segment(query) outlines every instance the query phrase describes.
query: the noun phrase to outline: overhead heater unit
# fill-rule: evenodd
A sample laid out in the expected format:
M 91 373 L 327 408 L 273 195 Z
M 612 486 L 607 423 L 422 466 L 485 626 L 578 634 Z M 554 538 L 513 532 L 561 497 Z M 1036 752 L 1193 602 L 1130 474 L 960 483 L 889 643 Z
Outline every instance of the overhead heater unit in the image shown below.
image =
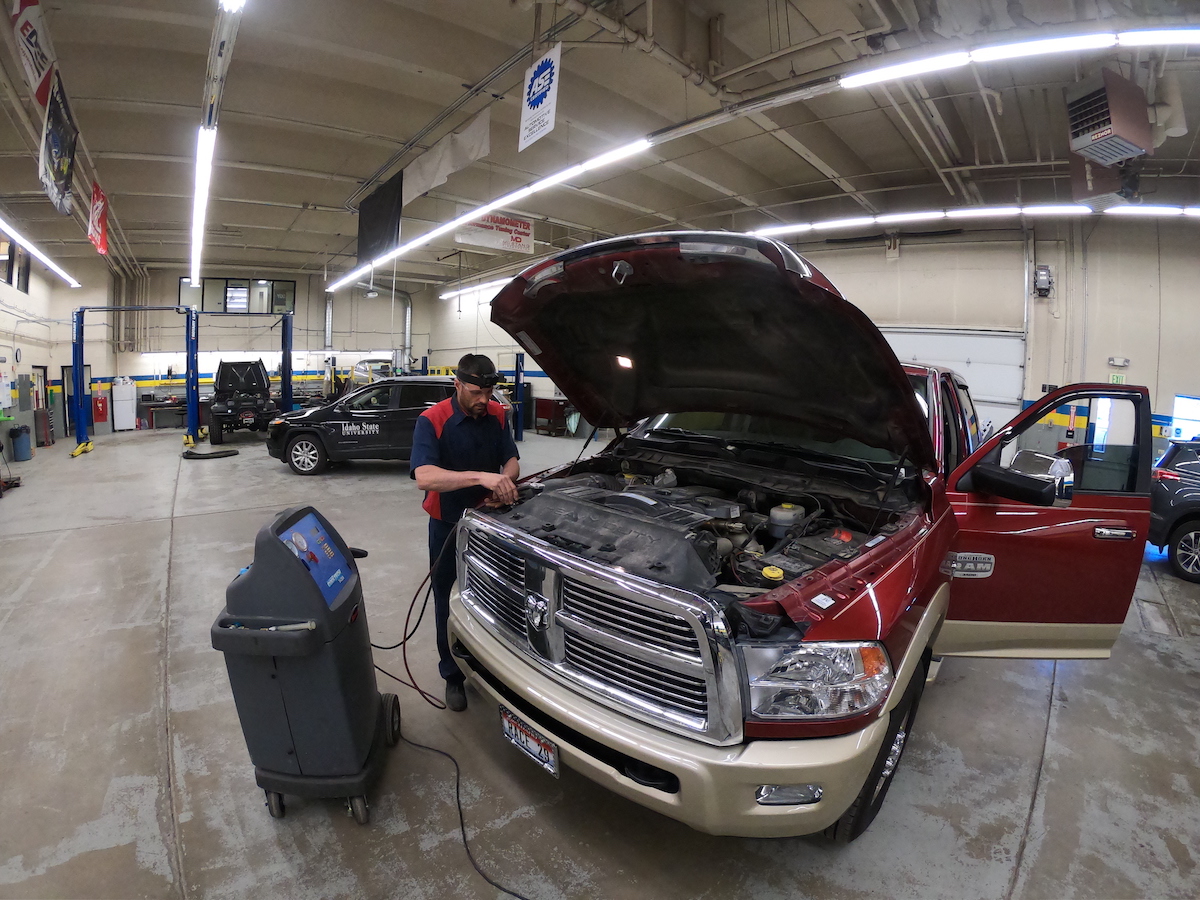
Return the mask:
M 1097 75 L 1078 83 L 1067 91 L 1066 97 L 1070 134 L 1070 150 L 1102 166 L 1111 166 L 1139 156 L 1152 153 L 1153 148 L 1147 101 L 1143 89 L 1135 83 L 1108 69 L 1104 69 Z

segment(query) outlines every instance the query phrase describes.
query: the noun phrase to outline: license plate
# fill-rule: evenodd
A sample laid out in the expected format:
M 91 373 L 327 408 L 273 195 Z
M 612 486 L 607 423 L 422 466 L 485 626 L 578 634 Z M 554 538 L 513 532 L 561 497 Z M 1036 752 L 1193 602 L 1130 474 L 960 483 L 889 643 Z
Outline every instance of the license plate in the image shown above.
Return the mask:
M 558 767 L 558 749 L 555 743 L 547 739 L 508 709 L 502 706 L 499 709 L 504 736 L 519 749 L 545 770 L 557 778 L 559 774 Z
M 241 420 L 244 422 L 253 422 L 255 418 L 255 412 L 242 412 L 241 415 Z

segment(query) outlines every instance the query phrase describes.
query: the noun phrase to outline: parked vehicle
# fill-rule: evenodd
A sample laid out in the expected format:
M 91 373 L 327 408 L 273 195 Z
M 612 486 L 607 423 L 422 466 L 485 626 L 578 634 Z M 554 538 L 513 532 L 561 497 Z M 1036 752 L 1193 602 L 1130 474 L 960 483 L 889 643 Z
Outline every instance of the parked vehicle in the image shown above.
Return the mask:
M 1175 574 L 1188 581 L 1200 582 L 1200 441 L 1174 441 L 1152 471 L 1151 512 L 1149 541 L 1161 550 L 1166 549 L 1171 566 Z
M 517 340 L 590 423 L 621 430 L 603 453 L 524 479 L 514 507 L 468 511 L 456 535 L 459 591 L 451 603 L 450 643 L 468 678 L 500 708 L 502 732 L 520 749 L 551 773 L 566 764 L 633 801 L 709 833 L 765 837 L 822 832 L 844 842 L 859 836 L 877 815 L 906 748 L 933 656 L 1106 657 L 1120 630 L 1135 586 L 1149 523 L 1150 407 L 1146 388 L 1096 384 L 1068 385 L 1037 401 L 991 438 L 979 433 L 969 392 L 953 371 L 901 365 L 876 327 L 810 264 L 780 242 L 728 233 L 665 233 L 616 239 L 576 248 L 526 270 L 492 300 L 492 320 Z
M 331 403 L 279 415 L 269 423 L 267 447 L 269 454 L 286 462 L 297 475 L 314 475 L 324 471 L 330 462 L 360 459 L 409 459 L 416 420 L 424 410 L 454 394 L 454 378 L 449 376 L 401 376 L 382 380 L 358 388 Z M 506 398 L 498 390 L 493 397 L 506 408 L 506 424 L 511 424 L 511 409 Z
M 265 365 L 261 359 L 254 361 L 220 361 L 214 382 L 214 392 L 210 407 L 209 440 L 211 444 L 222 444 L 225 433 L 244 428 L 254 431 L 265 431 L 268 424 L 278 411 L 277 406 L 270 396 L 270 382 Z
M 394 371 L 393 360 L 385 358 L 371 358 L 358 361 L 352 368 L 350 374 L 344 381 L 344 391 L 349 392 L 359 387 L 399 375 Z

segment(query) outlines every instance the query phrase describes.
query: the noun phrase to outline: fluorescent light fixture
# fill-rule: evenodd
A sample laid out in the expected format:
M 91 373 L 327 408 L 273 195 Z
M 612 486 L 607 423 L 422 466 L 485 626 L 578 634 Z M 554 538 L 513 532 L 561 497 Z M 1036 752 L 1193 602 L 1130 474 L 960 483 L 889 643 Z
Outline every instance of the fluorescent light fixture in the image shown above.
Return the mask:
M 1118 45 L 1128 46 L 1200 44 L 1200 29 L 1185 29 L 1141 30 L 1117 33 Z
M 0 216 L 0 230 L 7 234 L 10 238 L 27 251 L 49 269 L 65 281 L 71 288 L 80 288 L 81 284 L 55 263 L 8 222 Z
M 651 148 L 652 142 L 647 139 L 641 139 L 587 160 L 579 165 L 585 171 L 606 166 L 645 151 Z
M 964 51 L 941 55 L 878 68 L 842 77 L 839 82 L 842 88 L 851 88 L 910 77 L 923 74 L 967 65 L 971 60 L 970 54 Z
M 865 217 L 859 217 L 836 219 L 812 223 L 812 229 L 832 229 L 856 227 L 875 224 L 876 220 L 874 216 L 869 216 Z
M 1117 36 L 1112 33 L 1096 33 L 1005 44 L 979 48 L 970 52 L 970 60 L 977 63 L 988 62 L 1055 53 L 1108 48 L 1117 44 Z
M 1200 207 L 1188 207 L 1183 209 L 1183 213 L 1187 216 L 1200 217 Z
M 1021 207 L 1021 214 L 1027 216 L 1059 216 L 1082 215 L 1090 214 L 1094 212 L 1093 208 L 1083 205 L 1047 204 Z
M 216 128 L 202 127 L 198 129 L 191 243 L 191 265 L 190 278 L 192 284 L 200 284 L 200 268 L 203 245 L 207 206 L 212 170 L 212 164 L 215 150 Z
M 630 358 L 623 356 L 617 356 L 616 359 L 618 365 L 623 368 L 628 369 L 633 369 L 633 363 Z
M 964 218 L 1013 217 L 1020 215 L 1022 208 L 1014 206 L 1007 207 L 972 207 L 946 210 L 947 218 L 955 219 Z
M 439 296 L 442 299 L 450 299 L 462 295 L 489 290 L 497 290 L 512 281 L 511 277 L 463 287 L 451 291 L 440 293 Z
M 1106 208 L 1104 214 L 1114 215 L 1160 217 L 1165 216 L 1179 216 L 1184 214 L 1183 208 L 1170 206 L 1138 205 L 1124 205 Z
M 946 213 L 941 210 L 932 210 L 930 211 L 921 211 L 905 213 L 888 214 L 876 216 L 874 221 L 878 224 L 886 224 L 921 221 L 942 219 L 946 217 Z
M 805 222 L 766 227 L 751 233 L 757 236 L 770 237 L 787 234 L 792 234 L 812 230 L 813 224 Z
M 244 7 L 246 0 L 220 0 L 219 6 L 227 12 L 233 13 L 240 12 Z
M 366 275 L 374 269 L 465 225 L 501 208 L 512 205 L 532 195 L 569 180 L 589 171 L 614 163 L 649 149 L 653 144 L 649 139 L 644 138 L 614 149 L 544 178 L 474 209 L 407 242 L 401 244 L 367 264 L 360 267 L 326 286 L 326 292 L 334 292 Z

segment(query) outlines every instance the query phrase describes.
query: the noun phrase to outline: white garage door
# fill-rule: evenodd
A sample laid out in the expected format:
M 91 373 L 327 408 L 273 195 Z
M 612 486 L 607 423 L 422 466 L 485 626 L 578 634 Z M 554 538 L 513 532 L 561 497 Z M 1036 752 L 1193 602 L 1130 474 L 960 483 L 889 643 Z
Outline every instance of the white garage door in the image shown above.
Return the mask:
M 964 377 L 970 389 L 981 421 L 986 422 L 990 419 L 997 429 L 1020 411 L 1023 397 L 1025 349 L 1025 335 L 1019 332 L 891 327 L 881 329 L 902 363 L 920 363 L 948 367 Z

